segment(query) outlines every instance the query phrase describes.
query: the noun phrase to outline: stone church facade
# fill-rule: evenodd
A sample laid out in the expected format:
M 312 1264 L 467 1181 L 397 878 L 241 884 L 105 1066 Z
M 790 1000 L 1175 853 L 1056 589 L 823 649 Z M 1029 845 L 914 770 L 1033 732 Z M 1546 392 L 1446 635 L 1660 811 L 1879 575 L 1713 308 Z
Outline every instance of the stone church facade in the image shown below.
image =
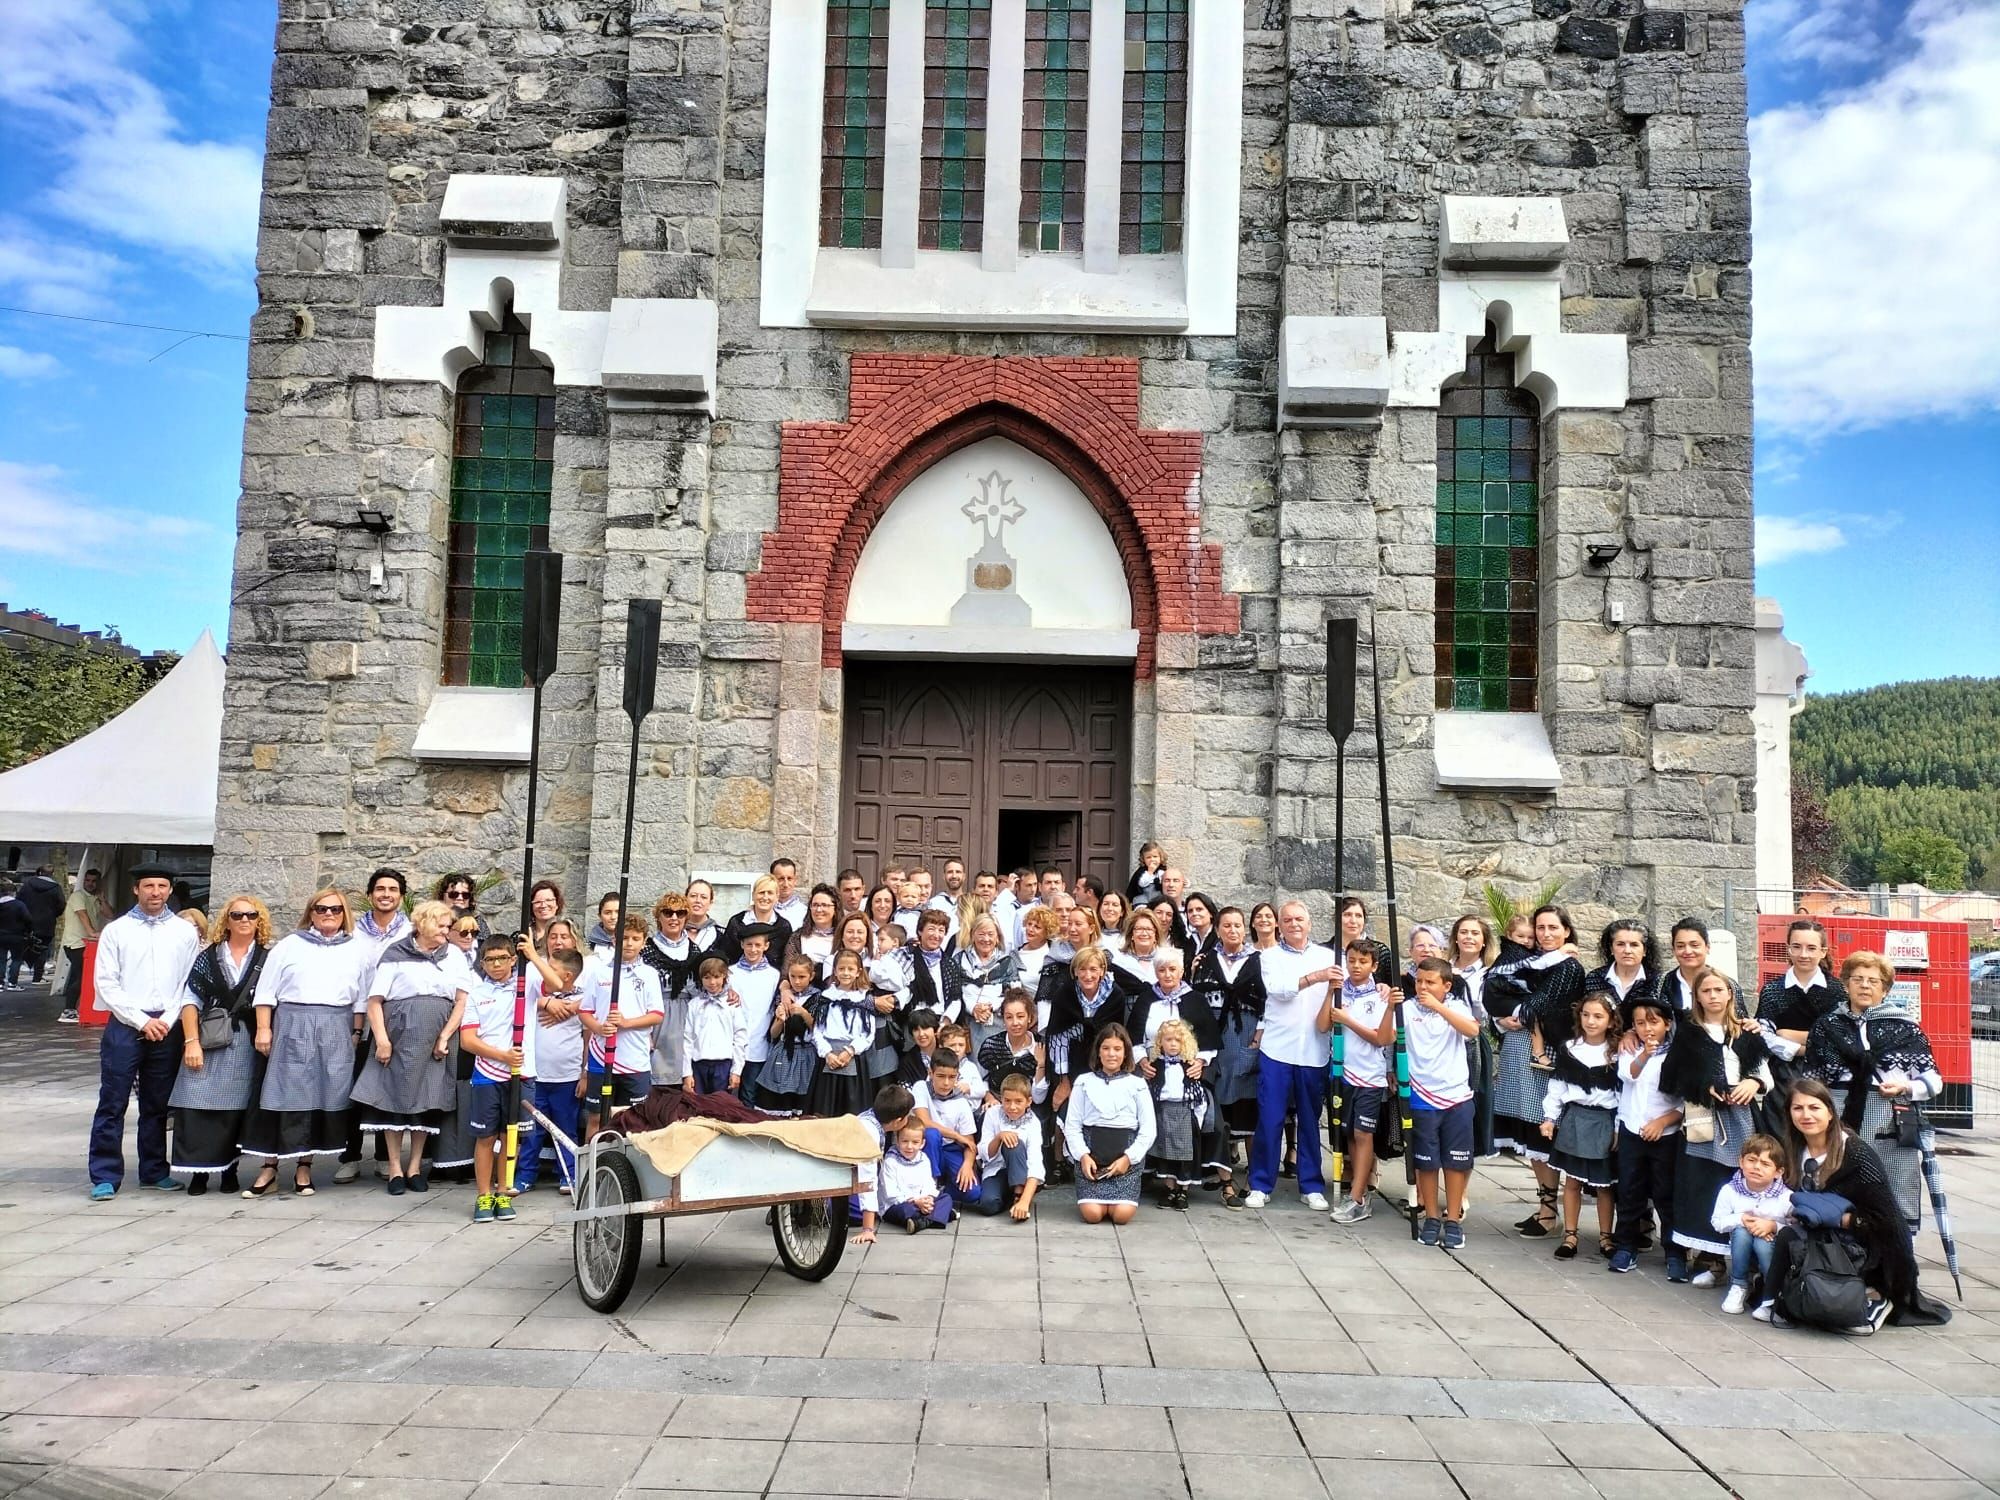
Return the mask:
M 281 0 L 265 170 L 216 848 L 216 885 L 293 899 L 387 861 L 421 874 L 519 871 L 529 716 L 518 670 L 520 555 L 545 543 L 566 557 L 560 663 L 545 692 L 539 868 L 581 894 L 616 884 L 628 733 L 619 690 L 627 600 L 665 601 L 658 708 L 643 724 L 633 882 L 642 899 L 697 872 L 732 877 L 788 853 L 814 881 L 851 862 L 1054 859 L 1122 877 L 1148 835 L 1218 897 L 1332 891 L 1334 755 L 1325 727 L 1327 621 L 1360 618 L 1362 726 L 1348 743 L 1349 884 L 1379 889 L 1368 662 L 1379 668 L 1400 902 L 1407 914 L 1454 912 L 1488 879 L 1521 888 L 1554 875 L 1584 911 L 1716 912 L 1724 880 L 1748 881 L 1753 843 L 1749 219 L 1742 14 L 1727 0 L 718 0 Z

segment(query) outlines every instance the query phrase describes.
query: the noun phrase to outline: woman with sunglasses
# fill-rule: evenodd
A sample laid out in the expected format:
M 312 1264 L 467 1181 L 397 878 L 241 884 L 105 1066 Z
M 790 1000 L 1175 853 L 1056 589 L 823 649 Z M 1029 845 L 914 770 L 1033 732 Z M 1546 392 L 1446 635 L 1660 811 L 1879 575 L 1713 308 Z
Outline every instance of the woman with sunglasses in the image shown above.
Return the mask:
M 297 930 L 272 945 L 255 991 L 255 1050 L 267 1058 L 264 1079 L 244 1130 L 243 1154 L 264 1158 L 263 1170 L 243 1197 L 265 1197 L 278 1189 L 279 1162 L 293 1163 L 295 1190 L 302 1196 L 312 1195 L 312 1160 L 317 1156 L 340 1157 L 347 1139 L 355 1043 L 374 958 L 374 945 L 354 938 L 352 908 L 342 891 L 327 887 L 310 898 Z
M 237 1164 L 244 1120 L 264 1071 L 264 1060 L 254 1047 L 254 999 L 271 938 L 269 912 L 256 897 L 238 894 L 226 901 L 209 934 L 210 945 L 198 956 L 190 972 L 181 1017 L 185 1042 L 181 1067 L 169 1103 L 175 1112 L 172 1139 L 172 1167 L 176 1175 L 187 1176 L 189 1196 L 203 1195 L 219 1174 L 223 1193 L 239 1191 Z
M 439 879 L 434 886 L 433 899 L 444 902 L 453 912 L 453 926 L 450 936 L 455 946 L 462 946 L 457 929 L 464 919 L 470 919 L 474 926 L 475 942 L 484 935 L 485 923 L 477 908 L 478 893 L 474 878 L 467 872 L 455 871 Z

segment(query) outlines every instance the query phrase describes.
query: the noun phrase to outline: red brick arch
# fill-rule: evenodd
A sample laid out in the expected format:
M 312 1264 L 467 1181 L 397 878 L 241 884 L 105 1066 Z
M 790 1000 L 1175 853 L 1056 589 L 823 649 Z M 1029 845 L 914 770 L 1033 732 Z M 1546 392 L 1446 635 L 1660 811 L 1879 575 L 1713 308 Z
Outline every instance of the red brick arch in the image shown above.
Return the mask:
M 1141 429 L 1138 424 L 1139 365 L 1130 359 L 925 356 L 862 353 L 851 360 L 850 422 L 783 424 L 778 528 L 764 535 L 760 570 L 748 579 L 747 613 L 755 621 L 821 624 L 823 663 L 840 665 L 840 638 L 852 577 L 863 546 L 887 507 L 918 474 L 958 449 L 987 436 L 1002 436 L 1044 456 L 1077 483 L 1105 520 L 1124 565 L 1140 637 L 1137 674 L 1151 676 L 1157 633 L 1235 633 L 1239 627 L 1239 602 L 1220 587 L 1220 547 L 1199 540 L 1200 433 Z

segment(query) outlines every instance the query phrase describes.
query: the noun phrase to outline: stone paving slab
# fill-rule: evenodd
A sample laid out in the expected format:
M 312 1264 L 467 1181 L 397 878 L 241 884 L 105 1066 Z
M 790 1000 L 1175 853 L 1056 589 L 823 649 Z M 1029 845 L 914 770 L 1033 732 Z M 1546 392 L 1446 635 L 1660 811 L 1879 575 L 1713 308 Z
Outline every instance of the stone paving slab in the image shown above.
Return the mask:
M 576 1297 L 555 1193 L 529 1195 L 515 1224 L 472 1227 L 463 1187 L 391 1200 L 371 1182 L 257 1201 L 130 1192 L 102 1206 L 83 1199 L 81 1153 L 94 1087 L 93 1038 L 0 1014 L 0 1075 L 33 1077 L 0 1149 L 0 1495 L 238 1500 L 757 1495 L 877 1495 L 1022 1500 L 1091 1488 L 1108 1496 L 1328 1497 L 1381 1490 L 1398 1498 L 1682 1500 L 1722 1495 L 1921 1500 L 2000 1494 L 2000 1139 L 1961 1138 L 1947 1165 L 1966 1269 L 1966 1297 L 1950 1327 L 1843 1340 L 1721 1317 L 1716 1293 L 1666 1285 L 1654 1257 L 1638 1275 L 1611 1278 L 1590 1255 L 1565 1264 L 1506 1230 L 1531 1195 L 1530 1178 L 1508 1164 L 1475 1175 L 1471 1243 L 1457 1258 L 1415 1246 L 1388 1206 L 1355 1230 L 1334 1229 L 1283 1193 L 1265 1213 L 1226 1214 L 1202 1194 L 1185 1215 L 1148 1209 L 1125 1231 L 1082 1227 L 1058 1191 L 1032 1226 L 970 1221 L 952 1232 L 851 1250 L 827 1282 L 805 1285 L 778 1271 L 758 1212 L 676 1221 L 648 1235 L 636 1293 L 614 1317 L 592 1315 Z M 1925 1245 L 1927 1283 L 1947 1286 Z

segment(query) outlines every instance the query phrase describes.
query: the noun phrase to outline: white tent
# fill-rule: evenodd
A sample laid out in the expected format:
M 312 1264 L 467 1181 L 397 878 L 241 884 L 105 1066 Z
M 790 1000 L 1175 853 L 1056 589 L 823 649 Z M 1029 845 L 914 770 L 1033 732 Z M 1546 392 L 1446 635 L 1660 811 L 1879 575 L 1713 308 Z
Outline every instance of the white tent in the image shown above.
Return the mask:
M 73 743 L 0 776 L 0 836 L 12 841 L 87 845 L 208 846 L 214 843 L 220 732 L 223 708 L 224 663 L 211 635 L 206 630 L 190 651 L 167 675 L 123 713 Z

